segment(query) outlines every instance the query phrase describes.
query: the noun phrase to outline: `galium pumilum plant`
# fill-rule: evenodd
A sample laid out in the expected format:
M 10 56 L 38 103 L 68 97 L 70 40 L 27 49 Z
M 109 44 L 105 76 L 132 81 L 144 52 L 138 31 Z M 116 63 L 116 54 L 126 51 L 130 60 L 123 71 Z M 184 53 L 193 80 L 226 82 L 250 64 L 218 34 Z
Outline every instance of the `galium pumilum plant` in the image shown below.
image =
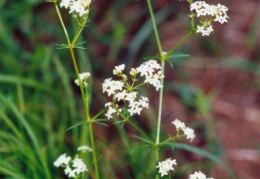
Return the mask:
M 174 170 L 173 165 L 177 165 L 177 160 L 169 158 L 163 161 L 160 158 L 160 149 L 178 140 L 182 140 L 186 138 L 192 141 L 195 137 L 194 130 L 188 127 L 176 118 L 172 123 L 176 128 L 177 134 L 162 140 L 160 138 L 161 122 L 163 99 L 164 73 L 165 67 L 165 62 L 173 63 L 169 59 L 173 59 L 175 50 L 189 37 L 195 33 L 200 33 L 204 36 L 209 36 L 213 31 L 212 23 L 215 21 L 222 24 L 227 22 L 228 17 L 227 12 L 228 8 L 220 4 L 216 5 L 210 5 L 203 1 L 186 0 L 185 2 L 190 4 L 190 12 L 189 16 L 191 20 L 189 27 L 189 32 L 174 46 L 167 52 L 163 51 L 157 27 L 152 6 L 150 0 L 146 0 L 150 15 L 158 49 L 158 54 L 151 60 L 146 61 L 136 68 L 132 68 L 128 74 L 124 72 L 125 68 L 124 64 L 115 67 L 113 71 L 115 79 L 109 78 L 105 79 L 102 85 L 103 91 L 110 97 L 111 101 L 106 103 L 101 111 L 92 117 L 90 115 L 88 85 L 88 78 L 91 76 L 89 72 L 80 73 L 74 52 L 75 48 L 83 48 L 81 43 L 76 43 L 87 22 L 90 9 L 91 0 L 51 0 L 54 4 L 67 40 L 67 44 L 60 45 L 59 48 L 64 49 L 68 49 L 70 52 L 77 78 L 74 83 L 80 87 L 80 89 L 85 112 L 85 122 L 88 126 L 91 148 L 87 146 L 79 147 L 79 151 L 87 151 L 92 154 L 92 158 L 95 171 L 95 178 L 99 179 L 99 170 L 92 124 L 94 123 L 103 124 L 104 120 L 97 119 L 104 114 L 108 120 L 112 119 L 117 115 L 120 120 L 114 123 L 128 124 L 140 133 L 139 139 L 148 144 L 153 148 L 155 161 L 154 160 L 155 171 L 158 167 L 156 178 L 162 177 L 166 175 L 171 179 L 171 171 Z M 158 111 L 156 137 L 154 140 L 132 121 L 135 116 L 140 114 L 144 108 L 149 108 L 149 100 L 146 96 L 142 96 L 138 94 L 139 89 L 146 86 L 155 87 L 155 91 L 159 91 Z M 57 167 L 65 167 L 64 173 L 69 177 L 76 178 L 84 177 L 88 169 L 79 155 L 75 155 L 74 159 L 66 154 L 62 154 L 53 164 Z M 72 39 L 69 36 L 59 8 L 67 8 L 73 19 L 78 23 L 78 28 Z M 190 175 L 188 179 L 206 179 L 206 175 L 199 171 Z

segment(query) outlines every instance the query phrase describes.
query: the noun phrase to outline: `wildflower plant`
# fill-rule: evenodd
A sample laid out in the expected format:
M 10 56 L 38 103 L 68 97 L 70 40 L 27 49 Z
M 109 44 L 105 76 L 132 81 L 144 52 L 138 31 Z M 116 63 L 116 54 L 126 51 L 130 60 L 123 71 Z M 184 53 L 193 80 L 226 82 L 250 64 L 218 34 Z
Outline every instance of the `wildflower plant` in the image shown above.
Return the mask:
M 67 40 L 67 44 L 58 45 L 62 49 L 69 49 L 77 78 L 75 79 L 75 83 L 80 89 L 85 112 L 85 118 L 83 124 L 88 126 L 89 138 L 92 147 L 85 146 L 79 147 L 78 150 L 92 159 L 95 171 L 95 178 L 100 179 L 100 174 L 93 130 L 93 124 L 107 125 L 103 122 L 113 120 L 118 117 L 120 121 L 114 121 L 115 124 L 119 123 L 128 124 L 138 131 L 141 134 L 137 138 L 151 147 L 150 153 L 154 156 L 154 167 L 156 178 L 166 176 L 173 172 L 177 164 L 176 160 L 168 159 L 161 161 L 164 153 L 160 153 L 164 147 L 168 146 L 175 148 L 192 149 L 189 151 L 201 154 L 210 158 L 214 158 L 218 163 L 222 164 L 220 160 L 215 159 L 211 154 L 194 147 L 191 147 L 185 144 L 176 144 L 175 141 L 180 140 L 189 140 L 191 143 L 195 137 L 195 133 L 193 129 L 186 126 L 184 123 L 177 119 L 171 122 L 176 129 L 176 134 L 165 139 L 161 140 L 161 128 L 163 97 L 165 62 L 171 63 L 170 59 L 174 56 L 175 51 L 188 37 L 196 32 L 202 34 L 202 36 L 208 36 L 213 30 L 211 23 L 215 21 L 222 24 L 228 21 L 227 8 L 222 5 L 210 5 L 203 1 L 186 0 L 190 5 L 190 12 L 191 24 L 189 33 L 184 37 L 174 46 L 167 52 L 163 51 L 152 8 L 151 1 L 147 0 L 148 7 L 151 18 L 156 41 L 159 53 L 152 59 L 146 61 L 135 68 L 132 67 L 130 71 L 126 72 L 124 63 L 113 68 L 113 77 L 106 78 L 102 85 L 102 92 L 107 95 L 110 100 L 104 104 L 104 108 L 99 111 L 96 115 L 90 116 L 88 85 L 88 80 L 92 75 L 88 72 L 80 73 L 74 52 L 75 48 L 83 49 L 82 42 L 76 43 L 88 20 L 91 4 L 91 0 L 51 0 L 54 4 Z M 142 111 L 149 108 L 149 98 L 139 93 L 139 89 L 144 86 L 155 88 L 155 92 L 159 92 L 158 109 L 158 113 L 155 139 L 140 128 L 131 118 L 135 118 L 136 115 L 140 115 Z M 90 170 L 92 166 L 87 167 L 83 160 L 77 155 L 73 158 L 63 153 L 53 164 L 57 167 L 63 167 L 66 175 L 73 178 L 78 178 Z M 72 17 L 78 23 L 78 28 L 75 34 L 70 38 L 64 23 L 60 12 L 60 8 L 65 8 Z M 202 178 L 205 176 L 200 172 L 196 172 L 189 178 Z M 195 26 L 195 18 L 199 18 L 199 25 Z M 103 115 L 107 119 L 98 119 Z M 91 153 L 92 157 L 87 154 Z

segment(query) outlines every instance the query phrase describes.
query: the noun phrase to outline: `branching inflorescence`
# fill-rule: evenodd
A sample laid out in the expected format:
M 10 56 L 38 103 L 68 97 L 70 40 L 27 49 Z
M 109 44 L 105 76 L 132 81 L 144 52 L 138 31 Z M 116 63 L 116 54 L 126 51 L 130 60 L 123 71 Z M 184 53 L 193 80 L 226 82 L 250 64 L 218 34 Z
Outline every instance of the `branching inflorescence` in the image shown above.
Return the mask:
M 132 68 L 129 73 L 130 77 L 123 73 L 124 68 L 125 70 L 125 66 L 124 64 L 114 67 L 113 74 L 117 76 L 120 80 L 112 80 L 112 78 L 106 79 L 103 84 L 103 92 L 108 94 L 108 96 L 112 96 L 112 102 L 106 103 L 105 105 L 108 109 L 107 113 L 105 114 L 108 119 L 112 119 L 112 114 L 116 113 L 125 119 L 136 114 L 140 115 L 143 108 L 149 108 L 149 101 L 147 97 L 141 96 L 139 97 L 137 92 L 138 88 L 146 84 L 150 86 L 150 85 L 155 87 L 157 91 L 163 87 L 160 83 L 160 79 L 164 78 L 161 72 L 161 66 L 154 60 L 150 60 L 145 62 L 136 68 Z M 144 81 L 140 83 L 140 79 L 138 78 L 138 74 L 140 77 L 144 77 Z M 122 108 L 117 105 L 121 102 L 125 103 Z M 135 83 L 139 82 L 138 84 Z
M 72 16 L 78 23 L 79 28 L 71 41 L 69 37 L 61 16 L 57 4 L 57 0 L 52 0 L 54 3 L 69 45 L 64 45 L 61 47 L 69 48 L 74 66 L 78 78 L 73 82 L 80 87 L 86 115 L 86 124 L 88 124 L 91 144 L 91 147 L 85 146 L 78 147 L 78 151 L 85 153 L 87 151 L 93 153 L 93 161 L 95 168 L 95 177 L 99 179 L 99 169 L 97 161 L 92 124 L 103 119 L 97 119 L 100 115 L 104 114 L 108 120 L 113 119 L 115 114 L 124 120 L 118 122 L 128 122 L 137 130 L 138 130 L 145 139 L 155 150 L 155 162 L 161 176 L 169 175 L 170 179 L 170 172 L 174 170 L 173 165 L 177 165 L 177 161 L 170 158 L 163 161 L 159 161 L 160 156 L 159 149 L 168 143 L 185 137 L 191 141 L 195 138 L 194 130 L 188 127 L 182 122 L 176 119 L 171 123 L 176 127 L 177 132 L 175 136 L 170 136 L 163 141 L 160 141 L 160 135 L 163 93 L 165 60 L 166 62 L 175 51 L 189 36 L 195 32 L 200 33 L 204 36 L 209 36 L 213 31 L 212 22 L 218 22 L 222 24 L 226 22 L 229 18 L 227 14 L 228 8 L 222 4 L 214 5 L 210 5 L 203 1 L 186 0 L 190 5 L 191 28 L 189 33 L 168 52 L 163 52 L 150 0 L 147 0 L 147 2 L 154 30 L 159 53 L 156 57 L 161 61 L 161 65 L 155 60 L 149 60 L 141 64 L 139 67 L 131 69 L 127 76 L 124 72 L 125 68 L 124 64 L 114 67 L 113 74 L 118 79 L 109 78 L 105 79 L 102 85 L 103 93 L 107 93 L 111 100 L 105 104 L 105 108 L 92 118 L 90 116 L 88 100 L 88 85 L 87 81 L 90 76 L 90 72 L 79 73 L 74 50 L 81 43 L 75 44 L 86 23 L 88 18 L 91 0 L 61 0 L 59 4 L 61 8 L 67 8 Z M 128 119 L 135 115 L 139 115 L 144 108 L 149 108 L 149 99 L 139 94 L 138 89 L 145 85 L 155 87 L 156 91 L 160 91 L 159 98 L 159 103 L 156 140 L 152 139 L 133 123 Z M 73 159 L 66 154 L 62 154 L 54 163 L 54 166 L 65 168 L 64 172 L 69 177 L 78 178 L 88 171 L 87 166 L 77 154 Z M 189 176 L 189 179 L 213 179 L 205 177 L 207 176 L 199 171 Z M 195 17 L 199 18 L 199 24 L 195 29 Z M 182 130 L 183 134 L 179 134 Z M 156 178 L 159 177 L 157 173 Z
M 216 5 L 212 5 L 208 4 L 204 1 L 196 1 L 190 4 L 190 11 L 194 12 L 196 13 L 191 15 L 193 16 L 196 15 L 198 19 L 199 17 L 200 19 L 200 25 L 197 25 L 197 33 L 201 33 L 203 37 L 204 36 L 209 36 L 211 32 L 213 32 L 214 31 L 212 26 L 211 24 L 213 21 L 218 22 L 222 24 L 228 21 L 229 16 L 227 14 L 228 8 L 225 6 L 220 4 Z

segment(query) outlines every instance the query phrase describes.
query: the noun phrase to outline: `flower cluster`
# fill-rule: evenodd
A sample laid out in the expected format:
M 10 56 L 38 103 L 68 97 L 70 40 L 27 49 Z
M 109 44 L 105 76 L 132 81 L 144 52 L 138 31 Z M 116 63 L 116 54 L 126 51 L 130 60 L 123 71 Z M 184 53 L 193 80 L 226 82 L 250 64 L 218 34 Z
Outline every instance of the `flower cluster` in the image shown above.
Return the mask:
M 106 79 L 102 85 L 103 93 L 107 93 L 110 97 L 112 94 L 113 101 L 105 104 L 108 109 L 106 114 L 105 114 L 108 119 L 111 119 L 113 114 L 116 113 L 119 115 L 122 111 L 126 112 L 128 115 L 132 116 L 136 114 L 140 115 L 143 108 L 149 108 L 149 101 L 147 97 L 141 96 L 138 98 L 137 92 L 133 90 L 137 89 L 136 88 L 146 84 L 151 85 L 155 87 L 157 91 L 163 87 L 160 83 L 160 79 L 164 78 L 161 71 L 161 66 L 154 60 L 150 60 L 145 62 L 136 68 L 132 68 L 129 74 L 132 77 L 128 79 L 127 75 L 123 74 L 125 68 L 124 64 L 114 67 L 113 74 L 122 79 L 119 80 L 112 80 L 112 78 Z M 135 86 L 135 82 L 137 81 L 137 75 L 140 74 L 140 76 L 145 78 L 144 82 L 139 84 Z M 126 109 L 120 108 L 117 103 L 124 102 Z
M 67 156 L 67 154 L 61 154 L 54 163 L 54 166 L 57 167 L 61 167 L 65 168 L 64 171 L 64 172 L 68 177 L 73 178 L 77 178 L 77 177 L 85 172 L 89 171 L 88 170 L 85 164 L 82 159 L 78 158 L 78 155 L 75 156 L 73 160 L 70 156 Z M 82 152 L 90 151 L 91 153 L 92 149 L 90 147 L 86 146 L 82 146 L 77 149 L 79 151 L 84 151 Z
M 161 70 L 161 66 L 154 60 L 150 60 L 142 64 L 137 68 L 136 69 L 137 73 L 140 73 L 141 76 L 145 76 L 145 80 L 144 82 L 154 86 L 155 87 L 157 91 L 161 88 L 163 87 L 160 83 L 160 78 L 161 80 L 164 76 L 162 74 Z M 131 70 L 134 71 L 134 70 L 135 69 Z
M 169 175 L 167 174 L 171 171 L 169 170 L 174 170 L 173 166 L 171 165 L 177 165 L 176 160 L 171 160 L 171 158 L 166 159 L 165 161 L 159 162 L 159 164 L 155 167 L 158 168 L 159 168 L 159 172 L 161 175 L 162 178 L 164 175 Z
M 195 14 L 199 17 L 203 16 L 205 18 L 205 16 L 209 17 L 208 19 L 203 19 L 205 20 L 201 21 L 201 25 L 198 25 L 197 28 L 197 33 L 202 33 L 202 36 L 209 36 L 212 31 L 213 33 L 213 29 L 211 23 L 213 20 L 222 24 L 228 21 L 227 19 L 229 18 L 227 14 L 228 8 L 225 6 L 220 4 L 216 5 L 210 5 L 208 4 L 204 1 L 196 1 L 192 3 L 191 2 L 190 9 L 191 11 L 195 11 Z
M 188 127 L 186 127 L 186 125 L 182 122 L 177 119 L 176 119 L 171 123 L 174 125 L 175 125 L 177 131 L 183 130 L 182 131 L 184 132 L 184 136 L 185 134 L 188 140 L 189 138 L 191 142 L 195 137 L 194 130 Z
M 74 13 L 80 16 L 81 17 L 89 13 L 89 8 L 91 1 L 92 0 L 61 0 L 60 5 L 60 7 L 65 7 L 65 8 L 70 10 L 69 13 Z
M 195 171 L 195 173 L 190 175 L 189 178 L 190 179 L 214 179 L 212 178 L 206 178 L 206 175 L 204 174 L 200 171 L 199 172 Z
M 87 84 L 87 80 L 90 76 L 90 73 L 88 72 L 83 73 L 79 74 L 79 77 L 83 86 L 83 87 L 87 87 L 88 83 Z M 79 81 L 79 79 L 75 79 L 74 81 L 76 85 L 80 86 Z

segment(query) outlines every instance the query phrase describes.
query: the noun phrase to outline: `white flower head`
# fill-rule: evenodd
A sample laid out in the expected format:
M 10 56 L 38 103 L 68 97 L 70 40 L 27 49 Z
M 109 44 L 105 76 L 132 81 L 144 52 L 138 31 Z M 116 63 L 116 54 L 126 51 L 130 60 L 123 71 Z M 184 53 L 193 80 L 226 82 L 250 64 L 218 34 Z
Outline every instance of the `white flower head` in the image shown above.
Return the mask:
M 148 98 L 142 96 L 140 100 L 138 101 L 130 101 L 129 107 L 131 107 L 128 110 L 128 111 L 132 117 L 135 113 L 136 114 L 140 115 L 140 111 L 141 112 L 143 108 L 149 108 L 149 102 Z
M 164 86 L 161 85 L 160 79 L 164 78 L 164 75 L 162 75 L 161 68 L 160 64 L 156 63 L 158 62 L 154 60 L 150 60 L 146 62 L 145 62 L 142 64 L 137 68 L 136 69 L 139 74 L 140 72 L 140 75 L 145 77 L 145 81 L 144 82 L 154 86 L 155 87 L 157 91 Z
M 86 152 L 87 151 L 92 152 L 92 148 L 88 146 L 81 146 L 77 148 L 77 151 L 81 151 Z
M 195 173 L 190 175 L 189 178 L 190 179 L 214 179 L 212 178 L 207 178 L 205 174 L 200 171 L 197 172 L 196 170 Z
M 114 68 L 113 73 L 115 75 L 121 75 L 124 69 L 125 69 L 125 65 L 123 64 L 122 64 L 118 66 L 115 66 L 115 70 Z
M 185 134 L 188 140 L 189 138 L 191 142 L 195 137 L 194 130 L 188 127 L 187 127 L 183 129 L 184 134 Z
M 113 96 L 117 91 L 121 91 L 123 89 L 124 83 L 121 81 L 116 80 L 112 80 L 112 78 L 108 78 L 110 79 L 106 79 L 102 85 L 103 89 L 103 93 L 106 92 L 107 92 L 109 97 L 112 93 Z
M 214 31 L 212 27 L 212 25 L 207 25 L 209 26 L 203 25 L 199 26 L 198 24 L 197 29 L 197 31 L 195 32 L 203 34 L 201 35 L 203 36 L 209 36 L 211 32 L 213 32 Z
M 187 139 L 190 139 L 190 143 L 195 137 L 194 130 L 188 127 L 186 127 L 185 123 L 184 123 L 177 119 L 176 119 L 171 123 L 174 125 L 175 125 L 177 131 L 181 130 L 180 129 L 184 132 L 184 136 L 185 135 Z
M 88 171 L 88 170 L 85 164 L 82 159 L 76 158 L 73 160 L 73 165 L 71 165 L 75 168 L 74 171 L 78 176 L 81 172 L 82 173 L 86 171 Z
M 182 129 L 186 128 L 185 123 L 184 123 L 177 119 L 176 119 L 171 123 L 175 125 L 177 131 L 181 129 Z
M 89 13 L 89 8 L 91 1 L 92 0 L 61 0 L 60 5 L 60 7 L 66 7 L 64 8 L 69 9 L 69 13 L 75 13 L 81 17 Z
M 136 76 L 138 73 L 138 72 L 135 68 L 131 68 L 131 71 L 128 73 L 132 76 Z
M 159 172 L 161 175 L 162 178 L 164 175 L 168 175 L 168 173 L 172 170 L 174 170 L 173 165 L 177 165 L 176 160 L 171 160 L 171 158 L 166 159 L 165 161 L 159 162 L 159 164 L 155 167 L 158 168 L 159 168 Z
M 106 114 L 104 115 L 109 119 L 113 118 L 112 115 L 113 114 L 117 112 L 112 106 L 109 106 L 109 107 Z
M 90 76 L 90 73 L 88 72 L 83 73 L 79 74 L 79 77 L 83 86 L 83 87 L 87 87 L 88 84 L 87 81 Z M 79 81 L 79 79 L 75 79 L 74 81 L 76 85 L 80 86 Z
M 68 165 L 71 160 L 71 157 L 70 156 L 66 156 L 67 154 L 66 153 L 61 155 L 60 155 L 54 163 L 54 164 L 55 167 L 59 167 L 63 165 L 66 165 L 64 166 Z
M 194 1 L 190 6 L 190 11 L 194 11 L 197 16 L 201 18 L 201 25 L 199 25 L 198 24 L 196 33 L 201 33 L 203 37 L 204 36 L 209 36 L 212 31 L 213 33 L 213 29 L 211 23 L 213 20 L 222 24 L 228 21 L 228 17 L 229 18 L 227 14 L 228 8 L 225 6 L 220 4 L 216 5 L 212 5 L 208 4 L 204 1 Z M 207 17 L 211 17 L 209 18 L 207 20 Z

